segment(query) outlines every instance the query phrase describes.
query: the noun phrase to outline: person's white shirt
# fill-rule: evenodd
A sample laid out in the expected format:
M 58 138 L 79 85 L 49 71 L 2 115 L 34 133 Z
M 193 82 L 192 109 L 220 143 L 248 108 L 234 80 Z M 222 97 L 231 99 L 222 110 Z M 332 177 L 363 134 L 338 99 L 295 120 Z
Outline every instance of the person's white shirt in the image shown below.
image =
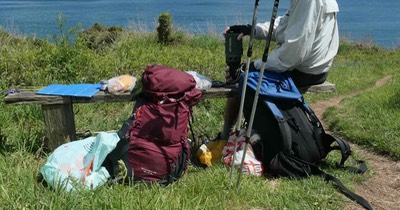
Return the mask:
M 337 21 L 337 13 L 339 10 L 336 0 L 291 0 L 289 8 L 285 15 L 277 17 L 275 21 L 274 28 L 271 39 L 276 42 L 277 46 L 269 55 L 266 64 L 266 69 L 269 70 L 279 72 L 296 69 L 304 73 L 316 75 L 327 72 L 332 65 L 333 59 L 337 53 L 339 44 L 339 35 Z M 266 22 L 257 24 L 255 30 L 255 38 L 260 39 L 266 39 L 270 23 Z M 254 62 L 257 69 L 261 68 L 262 62 L 260 58 Z

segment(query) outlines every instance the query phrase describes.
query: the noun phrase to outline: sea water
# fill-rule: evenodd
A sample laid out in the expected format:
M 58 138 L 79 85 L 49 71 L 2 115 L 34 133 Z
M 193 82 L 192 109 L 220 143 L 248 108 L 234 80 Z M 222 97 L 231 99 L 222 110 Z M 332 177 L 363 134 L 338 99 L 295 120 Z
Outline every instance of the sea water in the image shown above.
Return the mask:
M 12 33 L 46 38 L 51 35 L 60 33 L 60 22 L 58 18 L 62 20 L 64 31 L 70 28 L 78 27 L 85 29 L 97 23 L 107 26 L 116 25 L 137 30 L 151 31 L 157 27 L 157 18 L 163 12 L 168 12 L 172 15 L 174 27 L 193 33 L 220 34 L 226 26 L 237 24 L 246 24 L 252 22 L 255 2 L 244 0 L 167 0 L 86 0 L 0 0 L 0 27 Z M 391 48 L 400 46 L 400 0 L 337 0 L 340 10 L 338 16 L 340 33 L 342 38 L 355 41 L 368 41 L 384 47 Z M 257 12 L 257 22 L 269 21 L 273 4 L 273 0 L 260 0 Z M 282 15 L 288 8 L 290 0 L 280 0 L 278 15 Z

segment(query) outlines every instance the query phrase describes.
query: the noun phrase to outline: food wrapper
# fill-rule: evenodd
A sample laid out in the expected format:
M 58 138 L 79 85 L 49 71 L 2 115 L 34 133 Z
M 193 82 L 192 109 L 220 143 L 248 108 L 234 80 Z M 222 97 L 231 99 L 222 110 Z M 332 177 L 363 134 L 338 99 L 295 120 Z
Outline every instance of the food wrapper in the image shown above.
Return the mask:
M 123 75 L 115 77 L 114 77 L 108 80 L 108 92 L 114 94 L 120 94 L 126 92 L 131 92 L 136 85 L 137 80 L 135 77 L 128 75 Z

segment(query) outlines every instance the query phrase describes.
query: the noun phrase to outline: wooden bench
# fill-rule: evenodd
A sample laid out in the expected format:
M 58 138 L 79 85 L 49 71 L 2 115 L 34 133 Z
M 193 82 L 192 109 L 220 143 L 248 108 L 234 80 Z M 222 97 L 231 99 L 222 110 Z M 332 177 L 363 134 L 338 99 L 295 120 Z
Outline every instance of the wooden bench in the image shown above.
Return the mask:
M 133 101 L 132 95 L 128 93 L 117 95 L 110 94 L 106 92 L 100 91 L 90 98 L 84 97 L 58 96 L 44 95 L 35 94 L 34 92 L 23 92 L 7 95 L 4 99 L 4 103 L 7 105 L 41 105 L 43 113 L 46 128 L 44 146 L 46 150 L 52 151 L 60 145 L 62 144 L 76 139 L 75 117 L 74 116 L 73 105 L 77 103 L 96 103 L 119 102 L 128 102 Z M 227 88 L 226 86 L 222 88 L 213 88 L 203 92 L 203 98 L 225 98 L 235 96 L 237 95 L 237 88 L 233 87 Z M 336 90 L 334 84 L 329 83 L 325 83 L 320 85 L 310 87 L 308 92 L 332 92 Z
M 118 102 L 129 102 L 134 100 L 130 93 L 126 93 L 118 95 L 110 94 L 106 92 L 100 91 L 90 98 L 84 97 L 58 96 L 44 95 L 35 94 L 34 92 L 21 92 L 4 96 L 4 103 L 7 105 L 41 105 L 44 117 L 45 125 L 46 126 L 44 146 L 46 150 L 52 151 L 62 144 L 76 139 L 75 117 L 74 116 L 73 105 L 77 103 L 95 103 Z M 203 98 L 225 98 L 237 95 L 237 88 L 213 88 L 203 92 Z

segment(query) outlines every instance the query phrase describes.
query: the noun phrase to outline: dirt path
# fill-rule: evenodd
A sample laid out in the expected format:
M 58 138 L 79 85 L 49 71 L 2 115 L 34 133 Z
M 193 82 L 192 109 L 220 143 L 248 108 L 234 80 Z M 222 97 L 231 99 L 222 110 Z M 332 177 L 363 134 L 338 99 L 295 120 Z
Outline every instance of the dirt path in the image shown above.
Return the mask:
M 378 210 L 383 209 L 385 210 L 400 209 L 400 163 L 379 155 L 353 144 L 351 144 L 352 149 L 363 157 L 370 166 L 369 170 L 373 171 L 372 176 L 362 184 L 355 186 L 355 192 L 366 199 L 374 209 Z M 310 105 L 317 115 L 328 132 L 329 132 L 329 128 L 323 120 L 323 113 L 327 108 L 340 105 L 340 102 L 344 99 L 353 97 L 363 92 L 371 90 L 382 86 L 393 78 L 390 76 L 386 76 L 376 82 L 374 86 L 366 90 L 352 93 L 347 95 L 335 97 L 331 99 L 322 101 L 318 101 Z M 354 202 L 349 202 L 345 209 L 349 210 L 352 209 L 364 209 Z

